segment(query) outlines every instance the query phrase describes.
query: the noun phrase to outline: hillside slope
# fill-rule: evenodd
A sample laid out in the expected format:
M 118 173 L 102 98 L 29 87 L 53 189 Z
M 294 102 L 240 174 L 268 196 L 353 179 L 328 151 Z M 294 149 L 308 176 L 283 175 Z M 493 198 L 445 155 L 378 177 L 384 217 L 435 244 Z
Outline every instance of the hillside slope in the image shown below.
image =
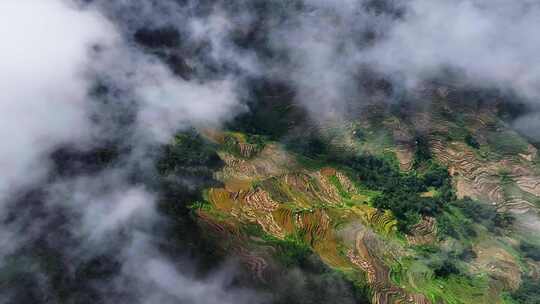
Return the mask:
M 307 256 L 314 255 L 333 271 L 359 287 L 367 290 L 370 303 L 512 303 L 523 296 L 523 286 L 534 284 L 539 270 L 538 240 L 531 236 L 531 226 L 536 219 L 540 200 L 540 177 L 536 161 L 537 149 L 498 118 L 495 103 L 460 105 L 450 101 L 451 94 L 440 89 L 427 95 L 433 100 L 429 107 L 404 104 L 399 107 L 374 106 L 360 116 L 345 123 L 331 122 L 315 127 L 319 135 L 313 136 L 313 128 L 303 136 L 277 141 L 263 134 L 213 130 L 205 130 L 201 133 L 214 146 L 225 165 L 215 176 L 223 185 L 204 190 L 204 201 L 193 203 L 192 208 L 199 222 L 211 236 L 218 236 L 223 250 L 240 259 L 263 288 L 279 278 L 287 269 L 300 268 Z M 527 292 L 526 297 L 536 297 Z

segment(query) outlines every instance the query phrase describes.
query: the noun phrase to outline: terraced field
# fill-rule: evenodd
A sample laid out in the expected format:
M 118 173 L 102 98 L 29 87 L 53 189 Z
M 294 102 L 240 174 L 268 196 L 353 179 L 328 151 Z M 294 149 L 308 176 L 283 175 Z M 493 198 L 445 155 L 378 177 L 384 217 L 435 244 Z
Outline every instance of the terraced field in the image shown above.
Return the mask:
M 335 163 L 312 159 L 260 136 L 205 129 L 204 135 L 219 146 L 218 155 L 226 165 L 214 175 L 223 185 L 206 190 L 205 202 L 194 206 L 202 225 L 223 240 L 223 250 L 238 257 L 260 282 L 271 282 L 280 270 L 280 264 L 294 265 L 294 255 L 287 254 L 283 246 L 306 247 L 334 271 L 345 274 L 354 284 L 370 286 L 372 303 L 513 303 L 507 295 L 519 289 L 525 276 L 540 278 L 540 259 L 523 253 L 520 247 L 540 221 L 540 171 L 537 165 L 537 150 L 499 120 L 492 105 L 457 107 L 449 103 L 454 96 L 451 88 L 427 88 L 415 97 L 436 100 L 432 106 L 405 111 L 405 116 L 375 104 L 354 121 L 346 123 L 335 121 L 316 126 L 322 137 L 337 151 L 375 156 L 387 162 L 401 174 L 421 178 L 434 164 L 448 169 L 453 193 L 461 200 L 471 198 L 496 211 L 485 218 L 465 214 L 467 208 L 443 207 L 442 213 L 422 215 L 404 231 L 393 211 L 374 208 L 374 203 L 383 193 L 367 186 L 362 179 L 354 176 L 354 170 Z M 443 190 L 439 186 L 422 189 L 421 199 L 437 199 Z M 493 226 L 508 225 L 502 230 Z
M 327 167 L 312 171 L 303 168 L 291 166 L 290 157 L 269 157 L 262 156 L 270 153 L 283 156 L 285 152 L 279 150 L 278 146 L 271 144 L 263 148 L 258 156 L 241 158 L 223 150 L 220 155 L 226 163 L 225 168 L 217 174 L 224 183 L 224 187 L 208 189 L 207 197 L 210 207 L 197 209 L 199 216 L 210 227 L 222 233 L 229 233 L 242 243 L 249 243 L 249 233 L 242 232 L 242 225 L 258 225 L 268 237 L 284 240 L 293 236 L 299 237 L 301 242 L 306 244 L 328 265 L 337 270 L 346 271 L 365 272 L 372 287 L 374 303 L 393 303 L 398 300 L 404 303 L 414 303 L 414 299 L 423 298 L 419 295 L 412 294 L 394 285 L 389 276 L 390 268 L 376 256 L 360 241 L 347 247 L 342 237 L 344 228 L 351 223 L 357 223 L 366 232 L 374 230 L 388 236 L 395 233 L 395 221 L 390 213 L 378 211 L 367 204 L 369 196 L 358 190 L 357 186 L 343 173 L 333 168 Z M 235 246 L 234 251 L 256 275 L 257 279 L 266 280 L 269 261 L 260 256 Z M 378 233 L 369 233 L 371 241 L 378 238 Z
M 382 211 L 371 207 L 370 202 L 376 193 L 365 191 L 361 184 L 356 184 L 343 172 L 335 168 L 307 169 L 295 161 L 295 157 L 275 143 L 268 143 L 255 154 L 236 154 L 230 151 L 230 146 L 218 153 L 227 165 L 215 175 L 223 182 L 223 187 L 209 189 L 206 196 L 209 204 L 197 211 L 201 219 L 207 226 L 231 239 L 227 252 L 232 252 L 252 270 L 254 277 L 263 282 L 272 279 L 272 245 L 262 241 L 260 236 L 252 236 L 244 227 L 254 225 L 262 230 L 262 239 L 293 240 L 307 245 L 326 264 L 337 271 L 358 273 L 364 276 L 372 291 L 372 303 L 482 303 L 477 301 L 484 298 L 465 293 L 459 287 L 472 289 L 470 282 L 457 279 L 439 281 L 437 286 L 427 265 L 420 262 L 408 263 L 415 255 L 413 247 L 438 243 L 437 220 L 426 216 L 405 235 L 397 232 L 397 222 L 390 211 Z M 472 180 L 466 180 L 479 195 L 487 193 L 488 198 L 495 198 L 504 203 L 503 189 L 493 176 L 494 191 L 482 178 L 473 179 L 475 175 L 483 176 L 487 174 L 481 165 L 474 166 L 476 160 L 473 153 L 456 153 L 432 139 L 434 155 L 453 170 L 454 175 L 459 174 Z M 478 273 L 488 273 L 490 268 L 498 268 L 490 272 L 497 281 L 508 282 L 491 293 L 494 300 L 502 303 L 497 295 L 506 288 L 517 288 L 520 269 L 515 260 L 510 260 L 506 251 L 483 245 L 477 249 L 479 255 L 474 264 Z M 489 262 L 484 252 L 499 252 L 501 259 L 490 257 Z M 492 287 L 486 283 L 478 288 L 488 294 Z M 502 264 L 507 265 L 504 271 L 499 270 Z M 536 187 L 533 183 L 527 187 Z

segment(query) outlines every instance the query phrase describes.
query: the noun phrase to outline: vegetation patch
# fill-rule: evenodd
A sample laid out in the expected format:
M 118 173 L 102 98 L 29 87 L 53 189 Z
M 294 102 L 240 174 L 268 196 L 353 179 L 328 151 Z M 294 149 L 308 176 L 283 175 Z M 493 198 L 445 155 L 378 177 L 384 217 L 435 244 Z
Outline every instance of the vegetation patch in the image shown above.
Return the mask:
M 522 252 L 525 257 L 530 258 L 535 261 L 540 261 L 540 245 L 536 243 L 526 240 L 522 240 L 519 246 L 520 251 Z
M 539 278 L 525 277 L 519 289 L 509 294 L 509 302 L 519 304 L 536 304 L 540 303 L 540 282 Z
M 352 196 L 343 188 L 343 186 L 339 180 L 335 175 L 331 175 L 333 176 L 329 176 L 328 178 L 330 182 L 338 191 L 341 197 L 345 199 L 351 199 Z
M 519 153 L 527 153 L 528 144 L 525 140 L 518 135 L 513 132 L 509 131 L 502 131 L 500 132 L 490 132 L 487 137 L 488 144 L 490 145 L 492 151 L 496 153 L 512 155 L 516 155 Z
M 480 144 L 479 143 L 476 139 L 477 138 L 473 137 L 470 133 L 466 135 L 464 139 L 466 144 L 471 147 L 475 149 L 479 149 L 480 148 Z

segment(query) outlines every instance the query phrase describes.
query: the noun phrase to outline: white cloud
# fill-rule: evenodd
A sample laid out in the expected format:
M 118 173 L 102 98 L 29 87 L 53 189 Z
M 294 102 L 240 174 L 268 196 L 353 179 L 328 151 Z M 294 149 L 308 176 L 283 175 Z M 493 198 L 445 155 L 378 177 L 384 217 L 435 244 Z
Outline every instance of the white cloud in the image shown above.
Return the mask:
M 239 106 L 238 99 L 234 91 L 234 83 L 229 80 L 215 81 L 204 83 L 188 82 L 172 78 L 169 72 L 164 70 L 158 70 L 153 79 L 145 81 L 134 91 L 141 101 L 141 107 L 138 117 L 138 123 L 142 132 L 149 132 L 153 139 L 159 142 L 166 143 L 177 130 L 189 126 L 206 126 L 211 125 L 216 126 L 232 116 L 233 110 L 242 111 L 242 107 Z
M 504 89 L 512 89 L 526 98 L 537 99 L 540 95 L 540 60 L 537 54 L 540 52 L 540 38 L 536 32 L 540 25 L 540 6 L 530 1 L 523 1 L 447 0 L 439 1 L 415 0 L 408 3 L 408 9 L 403 19 L 395 22 L 384 41 L 377 43 L 367 55 L 367 59 L 389 74 L 399 73 L 412 82 L 436 75 L 444 68 L 449 67 L 463 71 L 466 81 L 473 81 L 475 85 L 486 87 L 494 86 Z
M 68 7 L 60 0 L 2 0 L 0 4 L 2 15 L 0 20 L 0 69 L 3 73 L 0 77 L 0 168 L 0 200 L 4 199 L 9 191 L 15 190 L 19 185 L 30 183 L 45 173 L 47 168 L 44 158 L 58 144 L 79 139 L 87 134 L 88 123 L 85 110 L 86 95 L 89 83 L 85 78 L 85 66 L 88 62 L 89 47 L 97 43 L 109 43 L 115 39 L 113 27 L 94 12 L 76 10 Z

